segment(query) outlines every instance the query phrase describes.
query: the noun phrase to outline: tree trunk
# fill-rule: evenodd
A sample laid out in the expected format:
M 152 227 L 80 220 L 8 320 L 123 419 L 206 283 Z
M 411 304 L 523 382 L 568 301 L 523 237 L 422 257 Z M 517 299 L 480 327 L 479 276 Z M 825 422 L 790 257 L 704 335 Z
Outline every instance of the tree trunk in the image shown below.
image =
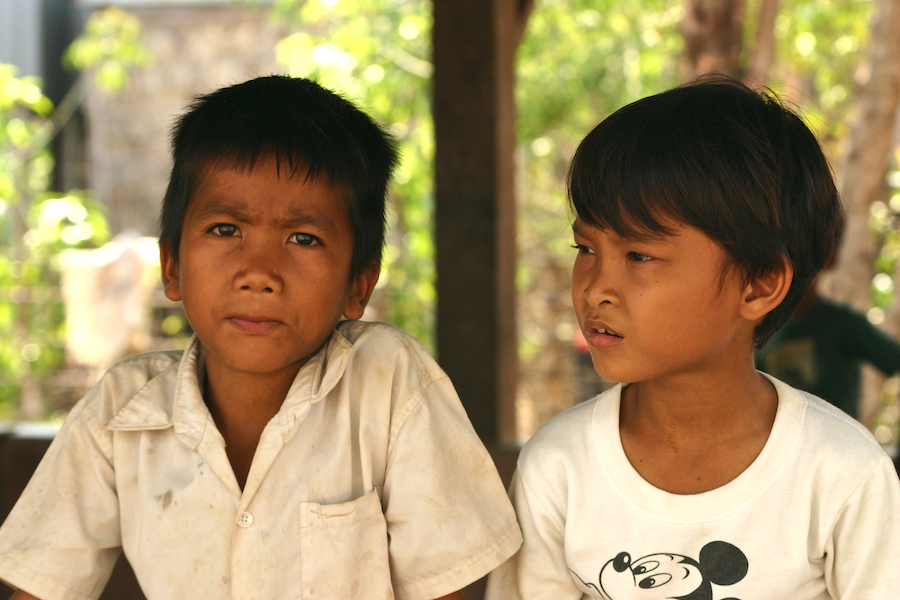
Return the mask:
M 691 81 L 706 73 L 719 73 L 739 78 L 741 74 L 740 63 L 744 16 L 744 7 L 743 0 L 687 0 L 685 15 L 682 28 L 685 44 L 682 62 L 682 76 L 685 81 Z
M 769 71 L 774 61 L 776 41 L 775 36 L 775 23 L 778 11 L 778 0 L 761 0 L 757 22 L 757 28 L 753 50 L 753 55 L 749 62 L 749 67 L 743 77 L 745 83 L 764 85 L 768 82 Z
M 461 2 L 457 0 L 434 0 L 433 59 L 433 107 L 435 134 L 435 228 L 437 291 L 436 337 L 438 361 L 453 381 L 477 433 L 487 446 L 515 441 L 515 398 L 518 379 L 515 267 L 516 262 L 514 177 L 515 121 L 515 56 L 534 0 L 491 0 L 484 2 Z
M 847 159 L 843 169 L 840 186 L 846 209 L 846 226 L 836 269 L 826 283 L 825 293 L 860 310 L 866 310 L 870 303 L 870 283 L 874 274 L 874 263 L 877 252 L 876 241 L 869 229 L 870 206 L 877 200 L 888 201 L 889 193 L 886 178 L 890 167 L 892 146 L 900 100 L 900 0 L 877 0 L 867 61 L 868 79 L 861 85 L 858 95 L 859 116 L 852 129 Z M 882 377 L 869 373 L 865 378 L 859 413 L 861 422 L 871 428 L 881 406 L 880 395 Z M 885 327 L 895 335 L 900 334 L 900 298 L 888 311 Z
M 859 111 L 856 121 L 851 130 L 848 153 L 840 179 L 840 187 L 847 213 L 844 237 L 836 267 L 827 290 L 828 294 L 861 310 L 867 310 L 870 300 L 870 285 L 874 272 L 874 262 L 877 251 L 875 241 L 868 227 L 870 206 L 877 200 L 887 201 L 889 192 L 886 181 L 889 168 L 893 134 L 900 102 L 900 0 L 877 0 L 867 61 L 868 78 L 861 86 L 857 95 Z

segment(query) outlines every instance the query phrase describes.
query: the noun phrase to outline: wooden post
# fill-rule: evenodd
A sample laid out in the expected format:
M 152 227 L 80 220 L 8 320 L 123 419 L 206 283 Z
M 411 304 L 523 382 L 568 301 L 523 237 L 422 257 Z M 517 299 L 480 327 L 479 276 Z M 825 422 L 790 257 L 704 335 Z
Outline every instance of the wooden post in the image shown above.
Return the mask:
M 514 440 L 514 404 L 517 380 L 514 161 L 515 133 L 514 79 L 515 55 L 533 0 L 434 0 L 434 104 L 435 138 L 437 310 L 437 352 L 439 362 L 452 379 L 476 429 L 487 445 Z

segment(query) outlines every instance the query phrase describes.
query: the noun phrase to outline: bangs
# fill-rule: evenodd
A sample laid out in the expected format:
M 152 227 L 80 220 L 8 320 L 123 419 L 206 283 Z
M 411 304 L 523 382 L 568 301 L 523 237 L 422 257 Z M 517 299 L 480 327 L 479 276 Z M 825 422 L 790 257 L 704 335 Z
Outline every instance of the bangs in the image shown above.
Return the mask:
M 614 124 L 602 123 L 582 142 L 571 163 L 568 175 L 568 194 L 571 208 L 575 216 L 591 226 L 604 230 L 609 230 L 624 238 L 645 239 L 671 235 L 674 231 L 671 225 L 673 221 L 689 223 L 693 221 L 683 208 L 693 194 L 678 184 L 692 170 L 686 155 L 672 150 L 679 142 L 671 137 L 671 132 L 661 130 L 653 121 L 644 123 L 638 131 L 620 132 Z
M 261 161 L 274 157 L 280 176 L 283 171 L 291 176 L 304 172 L 310 180 L 322 177 L 365 194 L 370 192 L 368 182 L 388 179 L 396 159 L 395 145 L 370 118 L 336 95 L 308 81 L 276 77 L 266 80 L 254 80 L 198 98 L 178 121 L 171 135 L 175 162 L 197 170 L 209 165 L 252 170 Z
M 567 181 L 570 206 L 577 217 L 594 227 L 611 230 L 626 239 L 670 235 L 673 221 L 697 228 L 719 243 L 734 256 L 743 259 L 737 248 L 759 246 L 758 239 L 780 234 L 781 227 L 777 202 L 778 159 L 770 145 L 762 147 L 752 130 L 764 127 L 731 106 L 735 101 L 731 94 L 709 97 L 694 94 L 694 89 L 687 86 L 662 95 L 649 97 L 622 108 L 603 121 L 583 140 L 571 162 Z M 774 250 L 769 257 L 747 256 L 749 263 L 761 258 L 768 265 L 779 264 Z
M 328 145 L 316 143 L 321 140 L 311 140 L 301 132 L 293 131 L 285 126 L 262 129 L 258 127 L 236 127 L 231 131 L 223 131 L 218 135 L 194 136 L 180 146 L 181 156 L 176 157 L 187 169 L 199 174 L 211 169 L 231 169 L 247 172 L 253 171 L 260 163 L 274 159 L 278 176 L 294 177 L 301 174 L 308 180 L 327 179 L 333 181 L 350 178 L 349 168 L 328 152 Z
M 284 177 L 290 179 L 296 176 L 302 175 L 305 181 L 315 181 L 320 179 L 331 180 L 330 176 L 321 165 L 312 166 L 306 156 L 293 153 L 287 153 L 280 148 L 260 147 L 249 151 L 245 150 L 229 149 L 224 152 L 209 156 L 207 160 L 200 162 L 202 169 L 207 172 L 217 170 L 233 170 L 250 173 L 261 163 L 271 160 L 275 161 L 276 175 L 280 178 Z

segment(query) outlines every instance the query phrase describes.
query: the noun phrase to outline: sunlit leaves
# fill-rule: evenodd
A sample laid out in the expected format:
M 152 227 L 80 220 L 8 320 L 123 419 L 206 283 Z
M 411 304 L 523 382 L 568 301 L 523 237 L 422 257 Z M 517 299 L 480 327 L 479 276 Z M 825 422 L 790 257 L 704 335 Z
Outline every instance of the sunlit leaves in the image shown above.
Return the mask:
M 0 63 L 0 208 L 0 245 L 7 244 L 16 233 L 10 224 L 16 215 L 15 211 L 23 199 L 47 189 L 53 169 L 53 157 L 46 151 L 33 149 L 32 144 L 46 122 L 46 117 L 53 111 L 53 103 L 41 92 L 39 79 L 32 77 L 17 77 L 16 67 Z
M 54 256 L 64 249 L 75 248 L 95 248 L 109 241 L 110 233 L 104 207 L 93 199 L 87 191 L 71 191 L 65 194 L 51 193 L 44 194 L 33 204 L 29 221 L 31 227 L 22 238 L 34 256 Z
M 627 103 L 677 84 L 682 39 L 678 29 L 683 14 L 683 1 L 657 0 L 627 4 L 610 0 L 539 0 L 535 6 L 519 51 L 517 70 L 518 151 L 519 185 L 517 189 L 519 204 L 518 234 L 521 264 L 517 273 L 520 306 L 520 355 L 525 373 L 540 369 L 529 362 L 551 343 L 571 343 L 572 317 L 568 305 L 568 274 L 571 268 L 571 217 L 566 210 L 564 182 L 567 166 L 578 142 L 603 118 Z
M 352 99 L 400 140 L 402 156 L 392 187 L 383 271 L 372 304 L 379 312 L 378 317 L 395 323 L 429 345 L 433 339 L 434 281 L 434 248 L 432 236 L 433 193 L 432 162 L 434 147 L 430 100 L 430 82 L 431 6 L 429 0 L 340 0 L 277 0 L 273 9 L 278 18 L 295 24 L 298 31 L 280 42 L 276 57 L 294 75 L 312 78 Z
M 23 107 L 40 116 L 47 116 L 53 109 L 52 103 L 42 92 L 36 77 L 26 77 L 20 78 L 16 76 L 16 69 L 13 65 L 5 64 L 0 64 L 0 111 L 7 113 L 19 106 Z
M 129 83 L 129 68 L 149 64 L 152 57 L 141 41 L 141 28 L 139 20 L 133 15 L 115 6 L 95 11 L 89 18 L 82 33 L 70 46 L 66 52 L 64 62 L 75 69 L 84 70 L 93 70 L 98 86 L 108 91 L 119 91 Z
M 523 139 L 533 139 L 562 126 L 573 136 L 625 103 L 677 83 L 678 57 L 682 43 L 677 29 L 681 19 L 682 1 L 655 0 L 639 3 L 575 0 L 542 0 L 535 5 L 518 57 L 517 82 L 517 103 L 519 110 L 519 133 Z
M 826 144 L 846 136 L 854 107 L 854 92 L 859 82 L 855 81 L 869 37 L 869 27 L 873 6 L 870 1 L 850 0 L 783 0 L 776 24 L 775 33 L 777 42 L 775 78 L 799 90 L 799 100 L 810 113 L 819 117 L 831 129 L 823 132 Z
M 22 246 L 5 248 L 0 257 L 0 336 L 4 341 L 0 355 L 0 414 L 9 419 L 19 398 L 23 382 L 55 372 L 63 362 L 64 313 L 58 288 L 60 275 L 53 261 L 64 248 L 95 248 L 109 239 L 109 229 L 103 210 L 84 192 L 71 192 L 67 194 L 44 193 L 36 199 L 27 217 L 27 230 L 22 237 Z M 0 223 L 8 224 L 9 211 L 0 210 Z
M 36 78 L 18 78 L 14 67 L 0 64 L 0 249 L 0 340 L 0 418 L 11 418 L 24 388 L 38 386 L 37 380 L 57 370 L 63 362 L 63 309 L 58 289 L 59 273 L 53 263 L 53 257 L 65 248 L 94 247 L 108 240 L 109 230 L 105 217 L 97 204 L 84 191 L 61 194 L 48 192 L 54 169 L 53 155 L 45 148 L 53 105 L 43 94 Z

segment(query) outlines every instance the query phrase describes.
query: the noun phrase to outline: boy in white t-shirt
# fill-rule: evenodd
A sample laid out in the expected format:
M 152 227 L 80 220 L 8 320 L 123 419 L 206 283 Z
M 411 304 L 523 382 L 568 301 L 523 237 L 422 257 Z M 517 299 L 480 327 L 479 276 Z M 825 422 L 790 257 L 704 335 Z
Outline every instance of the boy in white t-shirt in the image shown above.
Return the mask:
M 514 513 L 489 455 L 476 435 L 448 378 L 417 342 L 390 325 L 358 322 L 378 278 L 384 237 L 385 194 L 397 156 L 394 141 L 352 103 L 308 80 L 273 75 L 226 87 L 197 99 L 172 131 L 174 165 L 161 216 L 160 256 L 166 296 L 182 303 L 195 336 L 185 351 L 144 353 L 114 366 L 72 411 L 0 532 L 0 577 L 18 589 L 15 599 L 72 600 L 98 597 L 123 549 L 148 600 L 434 599 L 463 597 L 459 590 L 507 559 L 522 541 Z
M 525 539 L 521 550 L 490 576 L 487 598 L 643 600 L 805 600 L 835 598 L 886 600 L 900 597 L 900 483 L 889 458 L 864 428 L 829 404 L 755 371 L 752 354 L 784 323 L 833 250 L 842 219 L 840 203 L 828 165 L 814 137 L 800 119 L 767 93 L 757 93 L 729 79 L 709 78 L 630 104 L 603 121 L 581 143 L 570 166 L 569 187 L 576 254 L 571 288 L 575 311 L 599 375 L 622 384 L 550 420 L 523 448 L 510 491 Z

